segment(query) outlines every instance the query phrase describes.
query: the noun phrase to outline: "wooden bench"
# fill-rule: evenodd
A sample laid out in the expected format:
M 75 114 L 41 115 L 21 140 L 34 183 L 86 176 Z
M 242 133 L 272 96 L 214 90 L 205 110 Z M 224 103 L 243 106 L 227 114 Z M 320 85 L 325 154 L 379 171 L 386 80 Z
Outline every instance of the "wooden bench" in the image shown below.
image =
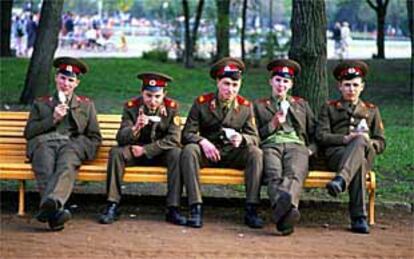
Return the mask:
M 0 179 L 5 180 L 15 180 L 19 181 L 19 194 L 18 215 L 24 215 L 25 205 L 25 180 L 34 180 L 34 175 L 30 163 L 28 163 L 25 154 L 25 149 L 26 141 L 23 136 L 24 129 L 28 116 L 28 112 L 16 112 L 0 111 Z M 112 146 L 116 145 L 115 136 L 120 124 L 121 116 L 119 115 L 99 114 L 98 119 L 100 125 L 103 138 L 103 142 L 96 159 L 88 162 L 81 166 L 77 179 L 81 181 L 106 181 L 106 164 L 108 156 L 108 152 Z M 224 185 L 233 184 L 244 184 L 243 171 L 235 169 L 211 168 L 202 168 L 200 174 L 200 179 L 202 184 L 220 184 Z M 124 177 L 124 182 L 155 182 L 166 183 L 166 167 L 143 167 L 137 166 L 127 168 Z M 335 176 L 334 172 L 319 170 L 311 170 L 304 184 L 305 188 L 325 188 L 325 185 Z M 370 224 L 374 224 L 374 217 L 375 193 L 376 185 L 374 172 L 370 172 L 367 176 L 367 187 L 369 194 L 369 220 Z M 182 122 L 186 119 L 182 118 Z

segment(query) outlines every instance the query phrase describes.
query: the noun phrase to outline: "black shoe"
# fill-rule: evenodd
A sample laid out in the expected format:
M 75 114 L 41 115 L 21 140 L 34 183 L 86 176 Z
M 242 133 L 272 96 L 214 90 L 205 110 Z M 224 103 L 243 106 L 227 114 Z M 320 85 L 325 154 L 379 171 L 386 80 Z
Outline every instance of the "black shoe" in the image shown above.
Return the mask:
M 333 197 L 338 197 L 339 194 L 345 190 L 345 181 L 342 176 L 337 176 L 325 186 L 328 190 L 328 193 Z
M 55 199 L 48 198 L 45 202 L 40 205 L 40 209 L 38 213 L 35 216 L 35 218 L 39 221 L 43 223 L 47 222 L 51 216 L 52 216 L 59 211 L 59 205 L 58 201 L 54 200 Z
M 68 221 L 72 218 L 72 216 L 69 210 L 65 209 L 64 210 L 60 210 L 50 217 L 48 221 L 49 226 L 52 231 L 60 231 L 64 229 L 64 223 Z
M 202 204 L 194 204 L 190 206 L 190 216 L 187 221 L 187 226 L 195 228 L 201 228 L 203 224 L 203 211 Z
M 245 224 L 251 228 L 262 228 L 264 224 L 263 220 L 261 219 L 257 213 L 256 205 L 254 204 L 246 204 L 244 221 L 245 219 Z
M 120 212 L 119 214 L 118 209 L 118 204 L 113 202 L 110 202 L 107 206 L 103 213 L 100 215 L 99 219 L 99 223 L 104 224 L 111 224 L 119 219 Z
M 292 207 L 289 211 L 276 225 L 276 229 L 283 235 L 289 235 L 293 233 L 294 231 L 294 226 L 299 222 L 300 218 L 300 213 L 298 209 L 294 207 Z
M 172 224 L 184 226 L 182 225 L 187 225 L 187 219 L 183 216 L 180 213 L 178 207 L 168 207 L 168 210 L 166 214 L 166 221 Z
M 357 233 L 367 234 L 371 231 L 369 231 L 369 227 L 366 220 L 366 217 L 365 217 L 361 216 L 363 217 L 358 217 L 351 220 L 351 231 Z
M 291 210 L 292 206 L 292 199 L 290 194 L 286 192 L 281 192 L 281 193 L 275 204 L 273 208 L 272 218 L 275 224 L 276 224 Z

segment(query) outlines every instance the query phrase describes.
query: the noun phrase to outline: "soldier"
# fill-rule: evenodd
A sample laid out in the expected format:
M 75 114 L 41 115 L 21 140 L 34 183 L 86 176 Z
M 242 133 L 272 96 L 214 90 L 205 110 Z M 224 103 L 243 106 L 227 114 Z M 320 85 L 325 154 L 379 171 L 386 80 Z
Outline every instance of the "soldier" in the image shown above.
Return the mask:
M 269 84 L 272 88 L 271 96 L 255 101 L 254 108 L 258 128 L 261 139 L 261 147 L 263 151 L 264 167 L 264 181 L 268 187 L 268 193 L 272 209 L 272 217 L 278 230 L 284 235 L 291 234 L 294 230 L 294 224 L 298 222 L 300 215 L 298 208 L 300 192 L 308 173 L 308 157 L 316 151 L 316 146 L 314 142 L 315 118 L 307 102 L 302 98 L 290 96 L 289 92 L 294 85 L 294 80 L 300 72 L 301 68 L 299 64 L 292 60 L 274 60 L 267 65 L 267 69 L 270 73 Z
M 238 95 L 242 81 L 242 74 L 245 69 L 244 63 L 238 59 L 230 58 L 223 58 L 212 66 L 210 75 L 217 83 L 217 92 L 205 94 L 198 97 L 191 108 L 183 132 L 182 143 L 186 145 L 183 150 L 181 158 L 181 167 L 188 196 L 190 208 L 190 216 L 188 220 L 188 226 L 197 228 L 202 227 L 202 200 L 200 188 L 199 169 L 206 166 L 241 168 L 245 168 L 246 204 L 245 224 L 253 228 L 262 228 L 263 222 L 257 214 L 256 208 L 259 201 L 259 196 L 263 163 L 261 150 L 257 146 L 259 141 L 252 107 L 250 102 Z
M 116 137 L 119 146 L 110 149 L 109 160 L 107 170 L 107 196 L 108 205 L 104 212 L 100 215 L 99 222 L 103 224 L 110 224 L 117 220 L 119 216 L 118 208 L 121 198 L 121 187 L 123 174 L 126 166 L 143 165 L 166 165 L 168 169 L 167 182 L 168 193 L 167 194 L 167 206 L 166 221 L 178 225 L 186 225 L 186 218 L 181 216 L 179 212 L 179 208 L 182 189 L 182 184 L 179 165 L 181 151 L 180 144 L 181 133 L 179 111 L 177 102 L 171 99 L 166 97 L 165 87 L 174 79 L 161 73 L 150 72 L 138 74 L 138 78 L 142 80 L 141 96 L 132 99 L 125 103 L 121 124 Z
M 378 108 L 372 104 L 361 100 L 360 95 L 365 86 L 365 78 L 368 72 L 368 65 L 361 61 L 346 61 L 336 66 L 333 73 L 338 82 L 338 89 L 341 94 L 340 99 L 327 102 L 321 109 L 318 123 L 316 139 L 325 149 L 325 154 L 328 160 L 328 164 L 329 168 L 337 172 L 336 177 L 326 186 L 330 195 L 336 197 L 342 192 L 348 189 L 350 199 L 349 204 L 349 208 L 351 220 L 351 231 L 359 233 L 369 233 L 369 227 L 366 220 L 365 193 L 366 173 L 370 171 L 375 154 L 379 154 L 383 152 L 385 145 L 384 129 Z
M 47 222 L 52 230 L 63 230 L 65 222 L 71 218 L 70 212 L 64 206 L 72 191 L 78 169 L 83 161 L 94 159 L 101 140 L 101 136 L 94 104 L 88 97 L 78 96 L 74 93 L 80 82 L 80 76 L 88 71 L 87 65 L 78 59 L 67 57 L 61 57 L 54 60 L 53 65 L 58 69 L 55 76 L 56 92 L 53 96 L 42 97 L 34 102 L 27 124 L 24 131 L 24 135 L 27 140 L 27 155 L 31 162 L 41 197 L 40 210 L 35 217 L 41 222 Z

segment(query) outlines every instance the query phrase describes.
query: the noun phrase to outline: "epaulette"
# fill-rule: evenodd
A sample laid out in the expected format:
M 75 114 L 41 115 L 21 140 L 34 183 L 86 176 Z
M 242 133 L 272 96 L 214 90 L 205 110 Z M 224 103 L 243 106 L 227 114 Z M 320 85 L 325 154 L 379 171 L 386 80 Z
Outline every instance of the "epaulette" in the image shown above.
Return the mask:
M 198 103 L 201 104 L 208 102 L 210 102 L 215 96 L 215 94 L 213 93 L 207 93 L 209 94 L 205 94 L 198 97 L 197 100 Z
M 84 96 L 77 96 L 77 99 L 75 99 L 79 102 L 90 102 L 90 99 L 88 97 Z
M 238 104 L 246 106 L 250 106 L 250 102 L 246 99 L 243 97 L 239 95 L 238 95 L 236 99 L 237 99 Z
M 139 98 L 134 98 L 130 100 L 125 103 L 125 106 L 128 108 L 139 106 L 141 102 Z
M 341 102 L 338 100 L 331 100 L 326 103 L 331 106 L 337 107 L 337 108 L 342 106 Z
M 178 108 L 178 103 L 172 99 L 170 98 L 165 97 L 164 99 L 164 103 L 166 107 L 172 108 L 174 109 Z
M 369 102 L 364 101 L 363 103 L 364 103 L 367 108 L 372 109 L 373 109 L 377 107 L 373 104 Z
M 296 96 L 292 96 L 291 99 L 292 102 L 296 103 L 300 103 L 304 101 L 304 99 L 300 97 Z

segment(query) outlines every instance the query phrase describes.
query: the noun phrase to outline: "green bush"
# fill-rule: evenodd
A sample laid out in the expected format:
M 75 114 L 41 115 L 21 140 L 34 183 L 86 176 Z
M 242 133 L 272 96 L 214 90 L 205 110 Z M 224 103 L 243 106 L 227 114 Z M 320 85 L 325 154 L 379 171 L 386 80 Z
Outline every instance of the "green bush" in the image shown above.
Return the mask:
M 143 52 L 143 54 L 142 58 L 146 60 L 158 61 L 163 62 L 167 62 L 168 60 L 168 51 L 166 50 L 156 49 L 145 52 Z

